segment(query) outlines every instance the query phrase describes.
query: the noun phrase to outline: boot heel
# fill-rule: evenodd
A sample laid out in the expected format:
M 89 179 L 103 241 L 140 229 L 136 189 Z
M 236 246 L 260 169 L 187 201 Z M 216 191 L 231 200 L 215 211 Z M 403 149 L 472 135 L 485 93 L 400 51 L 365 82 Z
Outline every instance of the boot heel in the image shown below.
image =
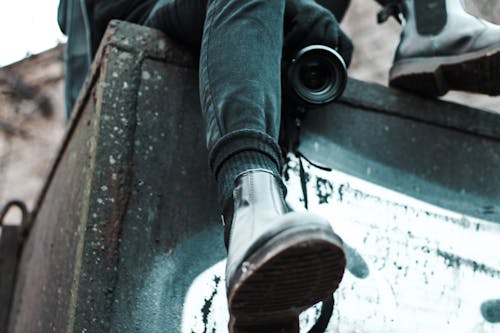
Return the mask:
M 390 87 L 411 91 L 424 96 L 433 97 L 441 96 L 447 93 L 450 89 L 445 76 L 442 70 L 439 67 L 436 71 L 432 72 L 409 73 L 396 76 L 391 76 L 389 83 Z
M 239 270 L 238 283 L 230 287 L 229 299 L 230 313 L 240 325 L 250 325 L 257 323 L 264 325 L 284 322 L 283 318 L 296 318 L 302 311 L 331 296 L 338 287 L 343 275 L 345 267 L 345 258 L 341 240 L 332 233 L 319 229 L 302 229 L 282 233 L 263 246 L 247 260 L 254 264 L 247 269 Z
M 425 96 L 435 97 L 445 95 L 449 90 L 466 91 L 487 94 L 493 96 L 500 95 L 500 80 L 497 79 L 500 74 L 500 45 L 490 50 L 485 50 L 468 55 L 464 55 L 453 57 L 445 57 L 430 59 L 417 59 L 410 61 L 404 61 L 397 63 L 391 68 L 389 85 L 392 87 L 400 88 L 418 93 Z
M 234 208 L 229 240 L 228 256 L 226 263 L 226 288 L 231 319 L 230 332 L 279 332 L 285 324 L 285 332 L 293 332 L 297 327 L 298 316 L 304 310 L 325 299 L 330 299 L 341 281 L 346 265 L 342 241 L 334 232 L 329 222 L 322 217 L 309 213 L 289 212 L 280 190 L 279 183 L 272 174 L 264 172 L 248 172 L 238 178 L 234 192 Z

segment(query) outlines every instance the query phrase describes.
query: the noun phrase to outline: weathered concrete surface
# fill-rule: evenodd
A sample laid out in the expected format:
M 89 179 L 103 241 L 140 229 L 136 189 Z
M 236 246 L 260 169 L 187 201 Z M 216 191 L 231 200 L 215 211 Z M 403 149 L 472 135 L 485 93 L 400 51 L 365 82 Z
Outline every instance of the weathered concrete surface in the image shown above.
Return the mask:
M 147 29 L 115 23 L 109 31 L 84 92 L 81 96 L 65 142 L 45 193 L 39 203 L 39 208 L 30 237 L 23 253 L 10 325 L 10 332 L 104 332 L 110 329 L 114 308 L 127 304 L 143 282 L 141 272 L 149 267 L 156 254 L 171 254 L 179 240 L 196 228 L 218 222 L 217 210 L 209 175 L 201 121 L 196 84 L 196 66 L 191 57 L 157 33 Z
M 198 97 L 196 62 L 191 56 L 160 33 L 138 26 L 115 22 L 108 31 L 91 75 L 77 105 L 66 140 L 45 191 L 40 199 L 33 229 L 23 253 L 10 322 L 9 332 L 203 332 L 209 328 L 196 326 L 195 315 L 187 311 L 185 305 L 189 288 L 197 277 L 222 259 L 225 254 L 213 185 L 208 174 L 207 162 Z M 498 223 L 498 193 L 489 182 L 498 184 L 498 137 L 499 119 L 491 114 L 450 104 L 431 102 L 376 86 L 352 81 L 343 100 L 310 114 L 306 121 L 301 149 L 305 155 L 340 170 L 435 204 L 459 209 L 470 199 L 479 207 L 488 207 L 479 216 Z M 212 299 L 200 293 L 198 316 L 205 325 L 211 309 Z M 413 187 L 423 183 L 430 192 L 427 197 Z M 355 222 L 358 217 L 346 213 L 344 223 Z M 219 275 L 211 279 L 216 286 L 224 286 Z

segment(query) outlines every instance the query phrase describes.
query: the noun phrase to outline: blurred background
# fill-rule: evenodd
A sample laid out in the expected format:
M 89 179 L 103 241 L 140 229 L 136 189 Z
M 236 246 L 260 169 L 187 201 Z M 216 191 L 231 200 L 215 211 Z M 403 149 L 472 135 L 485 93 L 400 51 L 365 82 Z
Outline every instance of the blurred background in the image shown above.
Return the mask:
M 60 33 L 56 21 L 58 0 L 37 1 L 33 0 L 24 0 L 10 1 L 2 0 L 0 4 L 0 198 L 0 205 L 13 198 L 22 199 L 32 208 L 64 135 L 66 123 L 63 98 L 64 69 L 63 60 L 65 37 Z M 352 65 L 349 70 L 351 77 L 386 85 L 394 51 L 399 39 L 400 26 L 392 19 L 382 25 L 376 24 L 376 17 L 379 7 L 374 1 L 354 0 L 341 26 L 353 40 L 355 47 Z M 460 93 L 449 93 L 444 99 L 500 113 L 500 97 L 491 97 Z M 500 0 L 469 0 L 467 4 L 469 12 L 500 24 Z M 17 223 L 15 215 L 8 217 L 7 222 Z

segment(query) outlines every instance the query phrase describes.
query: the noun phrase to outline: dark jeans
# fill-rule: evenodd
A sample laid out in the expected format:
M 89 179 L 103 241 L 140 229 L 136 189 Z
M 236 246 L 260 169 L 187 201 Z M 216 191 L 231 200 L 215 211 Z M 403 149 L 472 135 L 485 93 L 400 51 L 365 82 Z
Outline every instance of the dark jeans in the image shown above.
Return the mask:
M 219 189 L 219 201 L 224 205 L 231 196 L 234 181 L 237 175 L 249 169 L 260 168 L 269 170 L 279 176 L 281 171 L 281 150 L 278 144 L 281 113 L 281 66 L 284 31 L 285 0 L 157 0 L 144 22 L 145 25 L 161 30 L 171 37 L 183 43 L 200 55 L 199 72 L 199 84 L 201 107 L 206 129 L 206 139 L 211 169 L 217 181 Z M 317 0 L 320 4 L 332 11 L 340 21 L 348 5 L 350 0 Z
M 68 72 L 66 86 L 68 112 L 72 107 L 77 93 L 80 89 L 88 67 L 110 19 L 119 19 L 141 24 L 162 30 L 171 37 L 183 43 L 200 55 L 199 77 L 201 106 L 206 128 L 206 136 L 211 168 L 218 181 L 220 192 L 228 192 L 236 175 L 251 168 L 264 168 L 279 175 L 281 166 L 281 152 L 277 143 L 281 116 L 281 59 L 285 0 L 121 0 L 109 1 L 85 0 L 83 7 L 78 0 L 61 0 L 59 10 L 59 23 L 68 36 L 68 45 L 85 46 L 82 55 L 75 53 L 76 47 L 68 47 L 69 52 L 66 60 Z M 341 18 L 350 0 L 315 0 Z M 228 193 L 220 193 L 224 198 Z M 86 61 L 80 66 L 81 59 Z
M 281 55 L 283 39 L 283 27 L 285 0 L 201 0 L 197 1 L 179 0 L 158 0 L 145 22 L 146 25 L 162 30 L 171 37 L 184 43 L 200 54 L 199 78 L 201 107 L 206 127 L 206 135 L 211 167 L 216 177 L 224 161 L 242 151 L 253 151 L 266 155 L 280 168 L 280 150 L 277 144 L 281 112 Z M 341 20 L 350 0 L 317 0 L 317 2 L 331 10 Z
M 276 165 L 273 169 L 279 170 L 281 157 L 278 140 L 281 110 L 281 86 L 280 77 L 283 36 L 283 21 L 285 0 L 207 0 L 197 1 L 159 0 L 146 20 L 145 25 L 160 29 L 173 38 L 185 43 L 200 54 L 199 79 L 200 97 L 202 113 L 205 121 L 207 145 L 209 152 L 210 164 L 216 177 L 223 163 L 238 153 L 251 151 L 265 156 Z

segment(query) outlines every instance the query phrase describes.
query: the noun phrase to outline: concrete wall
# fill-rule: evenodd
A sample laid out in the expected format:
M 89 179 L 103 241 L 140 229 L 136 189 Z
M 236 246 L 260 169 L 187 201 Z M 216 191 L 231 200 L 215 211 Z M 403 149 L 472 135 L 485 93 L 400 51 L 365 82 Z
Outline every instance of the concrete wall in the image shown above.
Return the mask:
M 157 253 L 168 254 L 191 228 L 218 223 L 217 208 L 209 175 L 196 87 L 196 67 L 192 57 L 159 34 L 144 28 L 115 24 L 108 32 L 88 83 L 87 89 L 82 92 L 63 147 L 42 197 L 31 234 L 23 253 L 10 325 L 10 332 L 80 332 L 84 331 L 101 332 L 109 330 L 116 301 L 127 297 L 116 293 L 130 294 L 137 285 L 142 285 L 141 269 L 147 266 Z M 127 288 L 119 288 L 121 282 Z

